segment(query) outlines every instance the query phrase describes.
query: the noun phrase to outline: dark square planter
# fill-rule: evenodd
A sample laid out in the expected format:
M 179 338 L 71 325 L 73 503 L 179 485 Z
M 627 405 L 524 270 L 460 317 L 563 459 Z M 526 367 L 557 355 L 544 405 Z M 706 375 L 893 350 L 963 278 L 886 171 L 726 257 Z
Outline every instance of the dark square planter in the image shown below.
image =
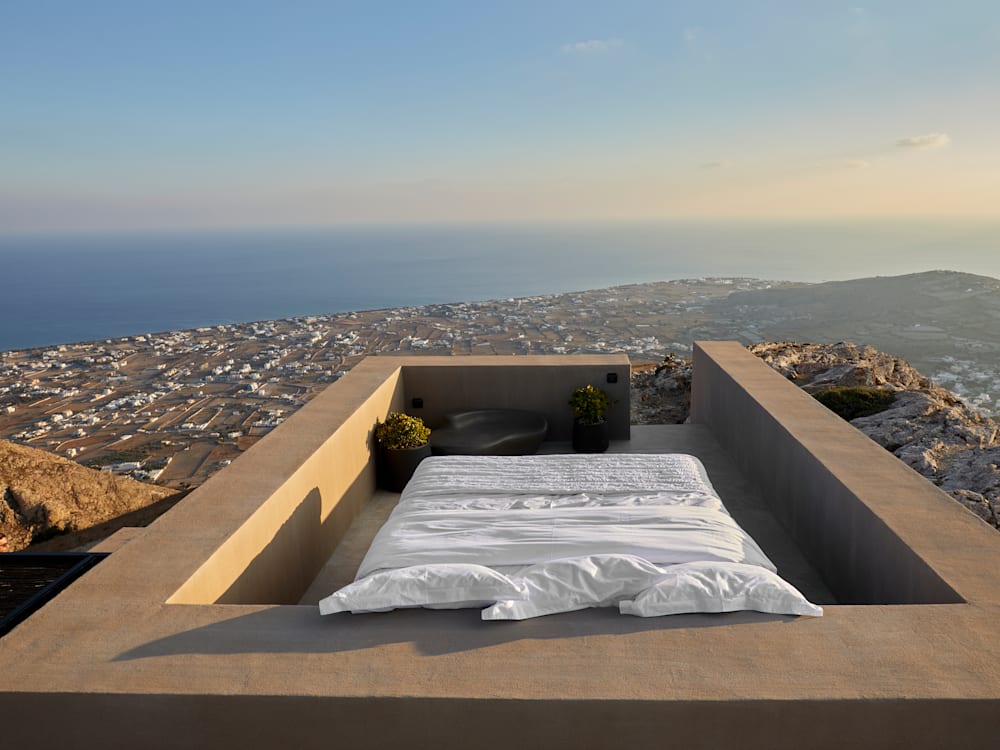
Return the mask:
M 384 489 L 395 492 L 401 492 L 422 460 L 431 455 L 431 447 L 429 443 L 416 448 L 400 449 L 385 449 L 380 446 L 377 451 L 376 462 L 377 484 Z
M 572 444 L 575 451 L 583 453 L 604 453 L 610 445 L 608 424 L 606 420 L 595 424 L 585 423 L 576 417 L 573 425 Z

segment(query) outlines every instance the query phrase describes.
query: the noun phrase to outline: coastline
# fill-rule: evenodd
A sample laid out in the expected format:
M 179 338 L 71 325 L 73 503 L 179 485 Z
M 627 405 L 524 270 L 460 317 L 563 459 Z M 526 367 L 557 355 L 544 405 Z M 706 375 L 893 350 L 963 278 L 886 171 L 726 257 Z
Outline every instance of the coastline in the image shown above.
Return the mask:
M 657 280 L 729 277 L 784 279 L 812 283 L 940 268 L 942 263 L 966 272 L 1000 276 L 996 250 L 1000 236 L 1000 222 L 908 221 L 674 221 L 352 226 L 18 235 L 0 234 L 0 254 L 6 283 L 0 301 L 0 350 L 299 316 L 556 294 Z
M 615 287 L 565 294 L 319 315 L 207 327 L 0 352 L 0 437 L 47 450 L 94 467 L 107 468 L 178 489 L 196 487 L 364 358 L 381 353 L 457 355 L 626 352 L 635 362 L 658 362 L 668 353 L 687 355 L 694 338 L 723 338 L 725 329 L 705 321 L 703 305 L 737 291 L 770 288 L 775 282 L 746 279 L 696 279 Z
M 694 340 L 729 339 L 751 344 L 766 340 L 799 340 L 797 333 L 850 335 L 850 328 L 830 329 L 829 315 L 801 312 L 798 306 L 781 307 L 791 294 L 802 296 L 811 304 L 825 292 L 839 300 L 852 284 L 905 285 L 901 295 L 906 299 L 928 290 L 974 304 L 1000 300 L 988 286 L 998 281 L 948 272 L 812 285 L 741 278 L 706 278 L 629 285 L 579 292 L 497 300 L 370 310 L 223 325 L 0 352 L 0 436 L 82 462 L 181 490 L 197 486 L 367 356 L 391 352 L 428 355 L 626 353 L 635 365 L 661 362 L 667 355 L 686 357 Z M 954 340 L 925 328 L 915 332 L 908 312 L 902 321 L 860 319 L 857 340 L 887 350 L 871 337 L 882 336 L 932 356 L 932 367 L 897 348 L 893 351 L 933 378 L 944 378 L 949 388 L 995 384 L 989 359 L 955 359 L 952 345 L 981 344 L 970 329 Z

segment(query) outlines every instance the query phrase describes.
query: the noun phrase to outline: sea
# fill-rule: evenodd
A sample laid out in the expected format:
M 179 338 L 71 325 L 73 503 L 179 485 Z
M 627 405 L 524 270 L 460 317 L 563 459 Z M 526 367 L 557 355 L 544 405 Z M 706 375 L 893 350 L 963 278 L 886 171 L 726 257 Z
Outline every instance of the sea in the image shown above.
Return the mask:
M 1000 277 L 1000 219 L 959 221 L 745 222 L 696 221 L 350 226 L 303 228 L 0 235 L 0 351 L 231 323 L 330 313 L 553 294 L 625 284 L 709 277 L 739 277 L 816 282 L 943 269 Z

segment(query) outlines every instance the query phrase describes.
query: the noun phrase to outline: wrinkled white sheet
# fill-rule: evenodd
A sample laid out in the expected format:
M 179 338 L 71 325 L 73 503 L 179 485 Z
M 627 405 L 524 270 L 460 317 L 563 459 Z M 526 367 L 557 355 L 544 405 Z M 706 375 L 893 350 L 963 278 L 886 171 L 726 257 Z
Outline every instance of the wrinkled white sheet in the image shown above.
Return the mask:
M 656 564 L 676 564 L 700 560 L 745 563 L 776 569 L 756 544 L 728 514 L 709 508 L 674 506 L 590 508 L 553 508 L 495 511 L 418 511 L 393 514 L 377 535 L 358 572 L 359 578 L 380 569 L 406 567 L 434 562 L 473 563 L 489 567 L 523 565 L 599 553 L 635 555 Z
M 644 493 L 601 494 L 581 493 L 569 495 L 447 495 L 435 498 L 419 497 L 407 499 L 405 506 L 406 512 L 444 510 L 483 510 L 490 511 L 567 508 L 587 508 L 621 506 L 677 506 L 704 507 L 727 512 L 718 496 L 702 492 L 651 491 Z
M 563 558 L 594 554 L 630 554 L 666 566 L 699 560 L 746 563 L 775 571 L 774 565 L 725 510 L 699 460 L 688 455 L 576 454 L 566 455 L 502 457 L 466 456 L 431 457 L 421 464 L 390 517 L 375 538 L 359 570 L 358 579 L 375 571 L 436 562 L 473 563 L 504 570 Z

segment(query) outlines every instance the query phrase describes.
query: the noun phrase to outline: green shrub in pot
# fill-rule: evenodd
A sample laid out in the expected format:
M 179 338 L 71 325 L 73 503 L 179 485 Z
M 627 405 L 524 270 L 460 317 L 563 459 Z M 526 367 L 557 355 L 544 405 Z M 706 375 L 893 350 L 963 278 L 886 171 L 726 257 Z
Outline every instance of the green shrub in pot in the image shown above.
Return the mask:
M 572 442 L 575 451 L 587 453 L 598 453 L 606 451 L 610 444 L 606 415 L 614 402 L 606 392 L 589 384 L 573 391 L 569 404 L 575 416 L 573 427 Z
M 385 422 L 376 422 L 375 437 L 381 447 L 391 450 L 395 450 L 420 447 L 427 444 L 431 430 L 424 425 L 422 419 L 399 412 L 391 412 L 386 418 Z
M 376 422 L 374 434 L 378 449 L 376 459 L 377 479 L 378 485 L 393 492 L 401 492 L 422 460 L 431 455 L 431 448 L 428 441 L 431 430 L 425 426 L 420 418 L 397 412 L 390 412 L 384 422 Z
M 596 424 L 604 421 L 607 412 L 614 402 L 606 392 L 592 385 L 588 385 L 575 389 L 569 402 L 570 407 L 578 419 L 587 424 Z

